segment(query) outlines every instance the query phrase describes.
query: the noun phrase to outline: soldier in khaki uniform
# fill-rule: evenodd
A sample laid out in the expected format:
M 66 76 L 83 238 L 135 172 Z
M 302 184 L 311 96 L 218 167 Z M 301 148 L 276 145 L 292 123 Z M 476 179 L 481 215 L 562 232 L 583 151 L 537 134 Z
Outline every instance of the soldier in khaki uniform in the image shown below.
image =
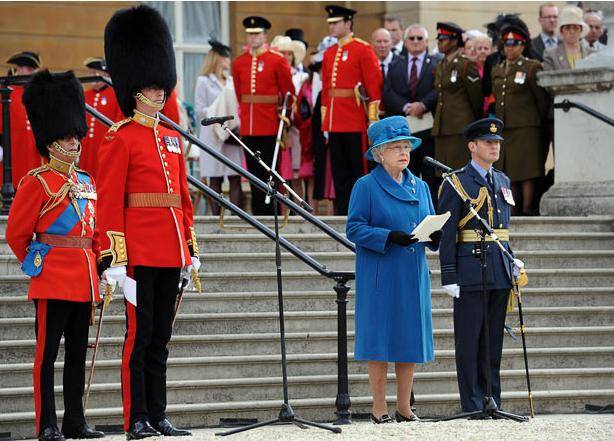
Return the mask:
M 463 29 L 453 23 L 437 23 L 437 31 L 438 49 L 444 56 L 435 69 L 435 87 L 437 91 L 437 102 L 432 133 L 435 140 L 436 159 L 455 169 L 460 168 L 468 162 L 469 156 L 462 135 L 464 128 L 469 124 L 482 116 L 483 98 L 481 90 L 481 82 L 476 64 L 461 53 L 463 44 L 462 37 Z
M 516 203 L 512 214 L 533 215 L 537 214 L 536 208 L 532 206 L 536 178 L 543 177 L 547 152 L 544 148 L 542 140 L 542 117 L 547 114 L 548 98 L 546 91 L 537 85 L 536 74 L 543 69 L 539 61 L 524 57 L 522 53 L 526 45 L 530 43 L 530 36 L 522 26 L 510 25 L 501 29 L 504 46 L 505 60 L 492 69 L 493 92 L 496 101 L 495 108 L 495 115 L 505 123 L 504 135 L 505 141 L 502 154 L 496 166 L 505 172 L 512 182 L 512 189 Z

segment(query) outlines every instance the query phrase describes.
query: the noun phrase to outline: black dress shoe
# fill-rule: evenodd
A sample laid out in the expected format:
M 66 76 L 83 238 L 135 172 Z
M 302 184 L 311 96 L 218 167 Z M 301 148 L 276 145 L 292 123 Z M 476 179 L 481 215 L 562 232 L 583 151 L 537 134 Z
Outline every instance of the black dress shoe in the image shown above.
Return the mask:
M 168 419 L 164 419 L 157 422 L 152 422 L 152 426 L 164 436 L 192 436 L 191 432 L 187 430 L 175 428 L 172 424 Z
M 79 428 L 70 430 L 62 429 L 63 434 L 66 439 L 86 439 L 101 438 L 105 436 L 105 435 L 102 431 L 98 431 L 91 429 L 86 423 Z
M 130 428 L 126 434 L 127 440 L 140 439 L 150 437 L 159 436 L 162 434 L 159 432 L 150 425 L 148 421 L 136 421 Z
M 415 422 L 420 421 L 420 418 L 414 413 L 409 417 L 407 417 L 399 412 L 400 411 L 396 411 L 395 414 L 395 420 L 400 423 L 401 422 Z
M 370 414 L 370 418 L 373 423 L 378 424 L 382 424 L 391 423 L 394 421 L 386 414 L 382 415 L 379 419 L 372 414 Z
M 38 439 L 41 441 L 63 441 L 66 440 L 58 428 L 54 426 L 49 426 L 42 430 L 39 435 Z

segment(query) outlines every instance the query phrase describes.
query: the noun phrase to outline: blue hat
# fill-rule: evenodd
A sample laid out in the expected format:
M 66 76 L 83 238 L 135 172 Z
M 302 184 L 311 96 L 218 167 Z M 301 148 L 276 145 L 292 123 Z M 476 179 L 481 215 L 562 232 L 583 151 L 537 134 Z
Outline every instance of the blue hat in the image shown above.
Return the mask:
M 411 136 L 410 128 L 405 117 L 399 116 L 391 116 L 378 121 L 369 126 L 367 133 L 371 145 L 364 156 L 369 160 L 374 160 L 372 150 L 384 144 L 402 140 L 409 140 L 413 150 L 420 146 L 422 142 L 422 139 Z
M 466 126 L 463 132 L 464 139 L 467 141 L 484 140 L 494 140 L 503 141 L 501 134 L 503 130 L 504 123 L 497 118 L 483 118 L 472 123 Z

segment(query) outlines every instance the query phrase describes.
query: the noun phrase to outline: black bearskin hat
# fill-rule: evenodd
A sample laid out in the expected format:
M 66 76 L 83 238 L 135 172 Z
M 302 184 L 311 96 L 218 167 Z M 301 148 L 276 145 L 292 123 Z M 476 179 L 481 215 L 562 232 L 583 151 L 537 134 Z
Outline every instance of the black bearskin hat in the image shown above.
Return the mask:
M 104 47 L 107 70 L 110 74 L 119 105 L 125 116 L 132 117 L 136 105 L 134 95 L 145 88 L 151 87 L 164 89 L 167 99 L 175 87 L 177 82 L 175 59 L 172 38 L 166 23 L 158 11 L 145 4 L 117 11 L 106 25 L 104 36 Z
M 84 95 L 82 86 L 72 71 L 51 74 L 47 69 L 33 75 L 25 86 L 22 100 L 26 110 L 34 135 L 37 148 L 42 156 L 49 158 L 48 145 L 61 139 L 72 136 L 77 136 L 80 141 L 86 134 L 87 130 Z

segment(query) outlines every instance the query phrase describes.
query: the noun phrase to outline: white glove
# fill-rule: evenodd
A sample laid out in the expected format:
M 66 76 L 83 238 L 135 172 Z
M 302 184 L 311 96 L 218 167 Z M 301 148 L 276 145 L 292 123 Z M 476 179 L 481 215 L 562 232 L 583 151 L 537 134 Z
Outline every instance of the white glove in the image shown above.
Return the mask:
M 524 267 L 525 266 L 524 262 L 519 259 L 514 259 L 513 266 L 513 276 L 515 277 L 519 277 L 520 273 L 520 272 Z
M 446 293 L 447 294 L 451 297 L 454 298 L 460 298 L 460 288 L 458 284 L 448 284 L 450 285 L 446 285 L 442 286 L 442 287 Z
M 106 284 L 112 286 L 113 291 L 118 286 L 122 288 L 125 282 L 127 275 L 126 266 L 118 266 L 114 267 L 110 267 L 105 270 L 102 275 L 102 280 L 106 281 Z
M 187 290 L 189 285 L 191 285 L 192 281 L 191 277 L 191 273 L 193 269 L 198 272 L 201 266 L 201 263 L 198 257 L 191 257 L 191 263 L 183 268 L 181 274 L 181 282 Z

